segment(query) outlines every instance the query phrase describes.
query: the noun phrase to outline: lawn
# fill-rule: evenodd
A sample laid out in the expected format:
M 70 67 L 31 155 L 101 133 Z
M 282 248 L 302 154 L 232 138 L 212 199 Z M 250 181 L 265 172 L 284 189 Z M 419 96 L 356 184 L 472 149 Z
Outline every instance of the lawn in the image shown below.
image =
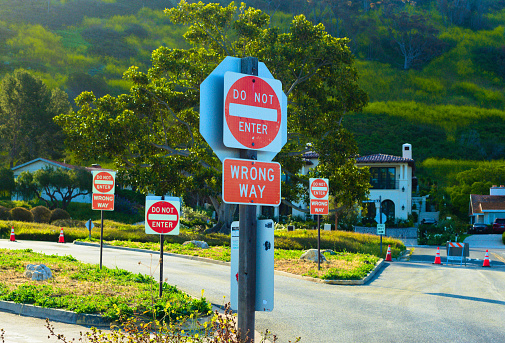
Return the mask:
M 205 298 L 195 299 L 175 287 L 164 283 L 163 288 L 163 297 L 158 297 L 159 285 L 153 277 L 140 274 L 135 274 L 118 268 L 112 269 L 104 267 L 101 269 L 96 265 L 81 263 L 71 256 L 47 255 L 33 252 L 29 249 L 23 250 L 0 249 L 0 300 L 12 301 L 17 303 L 30 304 L 43 307 L 63 309 L 79 313 L 98 314 L 109 320 L 122 322 L 127 316 L 134 316 L 148 321 L 157 320 L 172 321 L 198 315 L 207 315 L 211 308 Z M 25 269 L 28 264 L 40 264 L 42 263 L 51 269 L 53 277 L 45 281 L 34 281 L 24 276 Z

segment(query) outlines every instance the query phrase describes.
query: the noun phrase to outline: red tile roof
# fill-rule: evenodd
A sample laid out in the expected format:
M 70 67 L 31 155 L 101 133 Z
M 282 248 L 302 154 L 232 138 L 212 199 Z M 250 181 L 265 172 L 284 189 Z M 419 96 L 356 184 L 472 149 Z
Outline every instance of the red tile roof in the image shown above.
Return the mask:
M 356 158 L 356 163 L 413 163 L 414 161 L 413 159 L 400 157 L 391 155 L 383 154 L 372 154 L 374 155 L 361 156 Z

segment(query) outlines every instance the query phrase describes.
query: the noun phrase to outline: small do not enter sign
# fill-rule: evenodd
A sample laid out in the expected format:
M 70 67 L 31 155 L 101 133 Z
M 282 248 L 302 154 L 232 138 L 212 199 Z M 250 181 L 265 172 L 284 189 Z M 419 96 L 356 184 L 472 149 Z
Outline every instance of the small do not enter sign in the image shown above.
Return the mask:
M 223 137 L 223 142 L 225 146 L 233 148 L 272 151 L 280 151 L 282 147 L 281 142 L 282 133 L 281 128 L 282 115 L 281 111 L 282 93 L 282 85 L 279 80 L 271 79 L 231 72 L 226 72 L 225 77 L 224 106 Z
M 103 171 L 93 171 L 93 193 L 114 194 L 115 184 L 115 172 Z
M 310 179 L 310 193 L 311 199 L 328 199 L 328 194 L 329 190 L 328 183 L 328 179 L 323 179 L 317 178 L 319 179 Z
M 146 200 L 145 230 L 146 233 L 151 234 L 158 234 L 179 235 L 180 201 L 168 200 Z

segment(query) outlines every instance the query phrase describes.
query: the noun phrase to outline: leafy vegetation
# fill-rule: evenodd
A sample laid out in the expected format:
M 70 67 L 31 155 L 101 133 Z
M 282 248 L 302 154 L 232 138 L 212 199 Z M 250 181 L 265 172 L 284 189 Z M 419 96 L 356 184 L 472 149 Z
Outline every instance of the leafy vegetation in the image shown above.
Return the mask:
M 169 322 L 209 314 L 210 305 L 204 298 L 198 299 L 193 299 L 173 286 L 163 284 L 163 295 L 160 299 L 157 295 L 158 284 L 152 276 L 146 276 L 142 274 L 136 274 L 120 269 L 114 269 L 81 263 L 71 256 L 46 255 L 26 250 L 15 250 L 1 249 L 0 266 L 3 272 L 0 277 L 0 299 L 26 304 L 31 304 L 42 307 L 66 309 L 78 313 L 99 314 L 112 321 L 120 321 L 132 316 L 146 320 L 160 320 Z M 24 277 L 24 270 L 27 264 L 40 264 L 42 263 L 51 269 L 53 277 L 45 281 L 32 281 Z

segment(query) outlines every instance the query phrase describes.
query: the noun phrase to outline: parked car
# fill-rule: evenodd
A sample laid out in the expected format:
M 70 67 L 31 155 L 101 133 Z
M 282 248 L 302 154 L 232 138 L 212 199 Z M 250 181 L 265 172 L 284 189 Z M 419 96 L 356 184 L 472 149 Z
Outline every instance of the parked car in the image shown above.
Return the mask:
M 425 218 L 421 220 L 421 224 L 426 225 L 436 225 L 438 224 L 437 220 L 436 220 L 432 218 Z
M 468 233 L 475 234 L 484 233 L 488 233 L 489 231 L 488 225 L 483 223 L 474 223 L 471 228 L 470 228 Z
M 505 232 L 505 218 L 496 218 L 493 223 L 492 228 L 493 233 L 501 233 Z

